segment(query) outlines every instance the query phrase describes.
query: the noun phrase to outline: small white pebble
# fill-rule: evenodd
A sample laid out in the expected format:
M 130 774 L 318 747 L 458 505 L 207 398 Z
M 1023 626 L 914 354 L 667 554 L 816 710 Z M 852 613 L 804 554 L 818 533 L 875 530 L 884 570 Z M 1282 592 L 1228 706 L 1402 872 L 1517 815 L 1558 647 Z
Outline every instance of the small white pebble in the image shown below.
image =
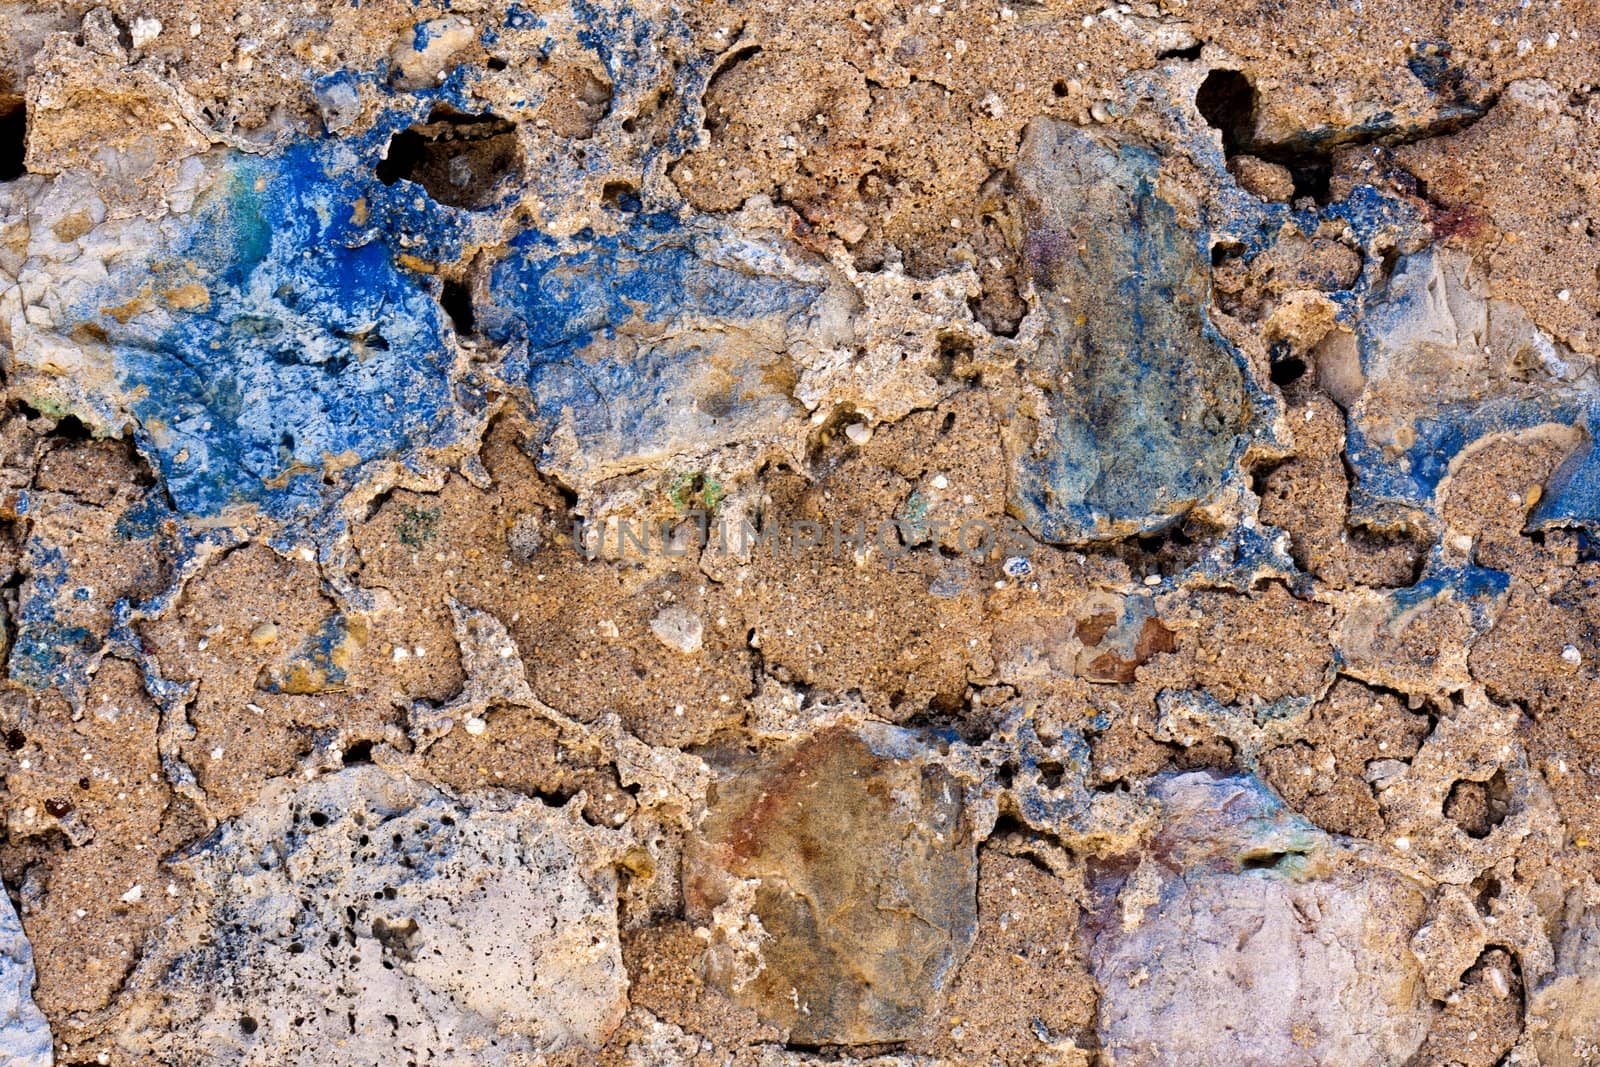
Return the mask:
M 1146 576 L 1143 581 L 1146 586 L 1152 587 L 1160 585 L 1162 580 L 1160 576 L 1155 574 L 1151 574 Z
M 934 489 L 941 490 L 947 489 L 949 485 L 948 479 L 942 474 L 936 474 L 931 480 L 930 484 Z
M 146 44 L 158 37 L 162 31 L 163 25 L 158 19 L 139 17 L 134 20 L 130 33 L 132 43 L 135 48 L 141 48 Z
M 1510 993 L 1509 983 L 1503 971 L 1497 967 L 1492 967 L 1487 970 L 1486 974 L 1490 987 L 1498 998 L 1505 999 Z
M 1558 301 L 1565 302 L 1570 301 L 1571 297 L 1570 289 L 1562 289 L 1556 294 Z
M 487 725 L 485 720 L 476 716 L 467 716 L 464 722 L 464 728 L 469 735 L 476 736 L 482 735 L 485 731 Z
M 1408 837 L 1400 837 L 1394 840 L 1394 847 L 1400 851 L 1408 851 L 1410 848 L 1410 842 Z
M 1575 646 L 1571 645 L 1566 645 L 1563 649 L 1561 655 L 1562 659 L 1567 662 L 1576 665 L 1581 663 L 1582 659 L 1581 654 Z
M 862 445 L 871 439 L 873 433 L 872 428 L 861 422 L 852 422 L 845 429 L 845 435 L 850 442 L 857 445 Z
M 139 902 L 143 896 L 143 890 L 141 884 L 135 884 L 119 898 L 122 902 L 131 904 Z
M 224 748 L 219 746 L 210 751 L 210 758 L 213 760 L 222 760 L 224 753 Z

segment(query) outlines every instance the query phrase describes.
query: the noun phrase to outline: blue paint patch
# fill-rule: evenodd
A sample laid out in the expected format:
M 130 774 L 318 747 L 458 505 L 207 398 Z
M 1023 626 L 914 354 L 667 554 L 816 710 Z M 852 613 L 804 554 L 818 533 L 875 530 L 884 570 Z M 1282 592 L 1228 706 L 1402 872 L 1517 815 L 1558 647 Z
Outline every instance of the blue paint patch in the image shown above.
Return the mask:
M 140 424 L 139 437 L 182 513 L 210 516 L 231 505 L 254 504 L 278 518 L 317 509 L 335 493 L 349 487 L 366 464 L 452 439 L 451 353 L 443 341 L 442 313 L 422 277 L 399 268 L 379 234 L 398 240 L 410 227 L 390 221 L 414 210 L 362 169 L 339 172 L 340 154 L 323 142 L 303 142 L 265 159 L 234 156 L 171 242 L 152 257 L 146 277 L 135 271 L 120 281 L 124 290 L 145 281 L 164 306 L 116 306 L 112 295 L 75 310 L 77 321 L 98 328 L 114 355 L 119 384 Z
M 1577 525 L 1584 525 L 1600 533 L 1600 444 L 1600 397 L 1594 397 L 1591 401 L 1580 422 L 1587 439 L 1552 475 L 1547 483 L 1545 494 L 1531 516 L 1530 525 L 1536 528 Z
M 1523 433 L 1542 426 L 1569 426 L 1584 431 L 1586 442 L 1551 479 L 1532 522 L 1534 526 L 1600 522 L 1600 461 L 1593 453 L 1594 428 L 1600 424 L 1600 392 L 1574 372 L 1569 358 L 1528 322 L 1475 287 L 1461 260 L 1429 248 L 1401 259 L 1379 293 L 1363 293 L 1356 330 L 1364 382 L 1362 394 L 1348 412 L 1346 453 L 1354 475 L 1350 501 L 1355 521 L 1385 525 L 1434 513 L 1438 491 L 1458 458 L 1486 438 Z M 1541 362 L 1552 368 L 1546 378 L 1535 373 Z
M 78 506 L 62 501 L 56 523 L 34 522 L 23 545 L 20 569 L 26 578 L 20 585 L 8 674 L 12 681 L 33 689 L 56 688 L 76 709 L 87 691 L 99 659 L 123 645 L 122 621 L 135 609 L 125 595 L 138 588 L 157 588 L 167 576 L 162 561 L 180 553 L 182 532 L 169 518 L 159 490 L 151 489 L 115 516 L 112 533 L 126 547 L 120 551 L 120 574 L 108 575 L 99 570 L 105 559 L 65 550 L 59 540 L 80 523 L 69 512 Z
M 58 687 L 67 692 L 79 689 L 87 685 L 87 678 L 82 676 L 81 663 L 99 649 L 104 635 L 94 633 L 89 627 L 63 619 L 62 607 L 73 578 L 65 555 L 60 548 L 31 537 L 24 548 L 24 566 L 29 575 L 15 618 L 17 632 L 8 663 L 11 680 L 34 689 Z

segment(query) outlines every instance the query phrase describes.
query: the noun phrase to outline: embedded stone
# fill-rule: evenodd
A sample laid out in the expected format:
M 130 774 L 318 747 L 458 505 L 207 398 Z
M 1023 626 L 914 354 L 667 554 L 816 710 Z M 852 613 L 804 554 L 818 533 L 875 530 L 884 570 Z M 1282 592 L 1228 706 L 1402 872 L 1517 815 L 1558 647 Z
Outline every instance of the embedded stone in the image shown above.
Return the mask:
M 178 859 L 195 887 L 184 908 L 148 949 L 124 992 L 133 1024 L 121 1031 L 126 1050 L 171 1062 L 226 1064 L 318 1058 L 339 1047 L 341 1062 L 386 1062 L 398 1048 L 426 1051 L 424 1063 L 514 1064 L 572 1046 L 598 1046 L 623 1018 L 628 985 L 618 943 L 616 852 L 606 836 L 581 821 L 575 806 L 554 809 L 537 800 L 492 792 L 454 800 L 430 786 L 367 764 L 301 784 L 283 780 L 268 787 L 252 810 L 199 842 Z
M 976 848 L 959 784 L 931 760 L 926 737 L 910 730 L 873 725 L 833 728 L 727 772 L 716 781 L 700 836 L 691 846 L 686 886 L 687 904 L 699 921 L 713 924 L 712 977 L 730 996 L 788 1032 L 790 1041 L 805 1044 L 858 1044 L 907 1040 L 937 1010 L 976 930 Z
M 1421 887 L 1398 875 L 1343 856 L 1336 840 L 1292 813 L 1257 779 L 1193 772 L 1157 778 L 1151 792 L 1163 805 L 1162 821 L 1149 848 L 1129 873 L 1103 875 L 1097 888 L 1103 903 L 1090 957 L 1102 994 L 1097 1027 L 1108 1057 L 1121 1067 L 1231 1063 L 1267 1063 L 1315 1067 L 1405 1063 L 1426 1038 L 1434 1010 L 1409 944 L 1427 904 Z
M 49 1067 L 53 1062 L 51 1031 L 44 1015 L 34 1003 L 32 993 L 35 977 L 32 949 L 6 893 L 0 889 L 0 1059 L 10 1067 Z
M 1162 528 L 1220 489 L 1229 478 L 1252 425 L 1251 399 L 1238 359 L 1207 321 L 1205 237 L 1183 226 L 1175 209 L 1158 191 L 1158 157 L 1140 144 L 1111 142 L 1066 123 L 1040 119 L 1030 125 L 1015 168 L 1027 224 L 1026 265 L 1039 291 L 1046 322 L 1030 377 L 1040 390 L 1032 419 L 1011 428 L 1012 499 L 1029 528 L 1044 540 L 1059 541 L 1105 540 Z

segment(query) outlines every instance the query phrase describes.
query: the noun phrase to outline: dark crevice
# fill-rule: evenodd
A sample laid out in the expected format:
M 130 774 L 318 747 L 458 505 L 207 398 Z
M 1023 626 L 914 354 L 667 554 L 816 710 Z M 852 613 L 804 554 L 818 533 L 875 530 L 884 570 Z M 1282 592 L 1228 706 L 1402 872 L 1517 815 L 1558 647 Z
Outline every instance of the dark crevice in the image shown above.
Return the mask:
M 352 744 L 345 749 L 342 756 L 342 762 L 344 766 L 348 766 L 371 763 L 374 743 L 371 739 L 363 739 Z
M 392 135 L 384 158 L 376 164 L 375 175 L 387 186 L 405 178 L 421 185 L 431 198 L 442 204 L 471 209 L 486 207 L 497 201 L 504 179 L 521 175 L 521 153 L 513 124 L 492 114 L 467 114 L 440 107 L 431 112 L 428 121 Z
M 1196 92 L 1195 105 L 1206 122 L 1222 134 L 1225 155 L 1230 157 L 1249 146 L 1253 138 L 1256 109 L 1259 98 L 1255 88 L 1244 74 L 1236 70 L 1216 69 L 1208 74 Z
M 26 108 L 21 98 L 0 98 L 0 182 L 12 181 L 25 175 L 26 123 Z
M 442 285 L 440 300 L 441 307 L 449 318 L 458 336 L 465 337 L 471 336 L 475 331 L 475 319 L 470 286 L 466 281 L 454 279 L 445 279 Z
M 618 181 L 606 183 L 602 189 L 602 201 L 608 208 L 628 213 L 637 213 L 642 210 L 642 203 L 633 184 Z
M 1281 342 L 1273 345 L 1270 351 L 1270 363 L 1269 376 L 1272 382 L 1281 387 L 1289 385 L 1302 378 L 1307 369 L 1307 365 L 1301 357 L 1295 354 L 1288 344 Z
M 1254 130 L 1261 97 L 1247 76 L 1237 70 L 1217 69 L 1209 73 L 1196 92 L 1195 106 L 1207 123 L 1221 132 L 1226 157 L 1246 153 L 1287 168 L 1293 180 L 1295 198 L 1310 197 L 1320 204 L 1330 201 L 1334 150 L 1341 147 L 1379 144 L 1393 147 L 1457 132 L 1471 125 L 1495 106 L 1495 97 L 1478 104 L 1461 97 L 1441 108 L 1438 119 L 1415 127 L 1400 127 L 1387 115 L 1353 127 L 1305 130 L 1288 139 L 1275 142 L 1257 141 Z
M 1240 870 L 1273 870 L 1280 869 L 1282 865 L 1296 857 L 1302 856 L 1302 853 L 1289 851 L 1265 851 L 1244 855 L 1240 860 Z
M 1199 59 L 1207 41 L 1198 41 L 1188 47 L 1169 49 L 1157 53 L 1156 60 L 1161 61 L 1178 59 L 1189 61 L 1194 61 Z
M 1495 828 L 1504 822 L 1509 812 L 1510 802 L 1509 784 L 1503 771 L 1498 770 L 1488 781 L 1459 780 L 1452 786 L 1444 806 L 1444 814 L 1458 825 L 1470 838 L 1479 839 L 1487 837 Z

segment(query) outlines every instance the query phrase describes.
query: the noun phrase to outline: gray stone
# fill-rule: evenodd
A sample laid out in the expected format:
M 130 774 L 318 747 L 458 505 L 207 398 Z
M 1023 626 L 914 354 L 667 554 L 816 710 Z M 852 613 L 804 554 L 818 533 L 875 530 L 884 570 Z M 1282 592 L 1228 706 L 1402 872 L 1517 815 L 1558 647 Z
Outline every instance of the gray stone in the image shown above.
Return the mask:
M 1038 119 L 1029 128 L 1016 167 L 1028 227 L 1025 247 L 1028 269 L 1039 288 L 1046 324 L 1031 376 L 1041 393 L 1031 432 L 1021 423 L 1012 429 L 1013 500 L 1030 530 L 1050 541 L 1104 540 L 1163 527 L 1220 488 L 1229 479 L 1252 422 L 1251 398 L 1238 359 L 1206 321 L 1207 267 L 1201 258 L 1202 236 L 1183 227 L 1172 205 L 1156 192 L 1158 160 L 1151 150 L 1134 144 L 1110 144 L 1070 124 Z
M 195 892 L 179 915 L 149 948 L 124 995 L 131 1017 L 120 1038 L 129 1051 L 180 1064 L 328 1063 L 333 1048 L 340 1063 L 511 1064 L 570 1046 L 598 1046 L 618 1024 L 628 1005 L 617 931 L 615 856 L 609 837 L 580 821 L 576 805 L 560 808 L 502 793 L 455 800 L 424 784 L 367 764 L 307 783 L 279 782 L 265 791 L 256 807 L 195 846 L 179 863 L 193 876 Z
M 53 1062 L 51 1031 L 43 1014 L 33 1002 L 31 993 L 35 978 L 32 950 L 8 896 L 0 889 L 0 1059 L 9 1067 L 49 1067 Z

